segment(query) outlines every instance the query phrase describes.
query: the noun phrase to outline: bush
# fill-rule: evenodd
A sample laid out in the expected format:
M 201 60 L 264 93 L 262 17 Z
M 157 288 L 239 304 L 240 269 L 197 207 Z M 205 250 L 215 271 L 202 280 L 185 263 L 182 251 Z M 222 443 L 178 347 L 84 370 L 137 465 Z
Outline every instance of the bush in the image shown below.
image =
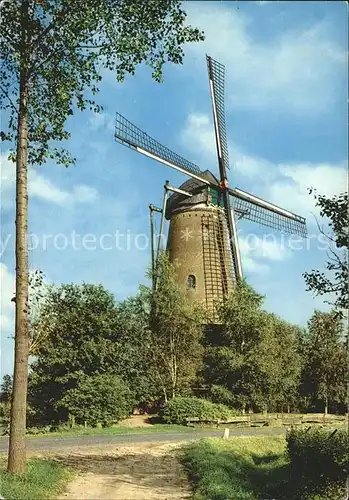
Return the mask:
M 26 434 L 31 435 L 46 434 L 50 432 L 51 432 L 51 426 L 49 425 L 45 426 L 43 426 L 37 427 L 38 426 L 27 427 L 26 432 Z
M 310 429 L 293 429 L 287 435 L 287 453 L 290 461 L 291 471 L 291 484 L 299 484 L 296 494 L 298 498 L 306 498 L 310 495 L 324 495 L 324 498 L 340 499 L 345 487 L 346 478 L 349 473 L 349 436 L 347 431 L 343 430 L 328 430 L 316 428 Z
M 233 412 L 226 406 L 222 404 L 215 404 L 207 400 L 194 397 L 176 397 L 169 401 L 161 411 L 160 414 L 165 423 L 185 425 L 187 418 L 198 418 L 204 421 L 225 420 L 233 416 Z
M 210 391 L 210 399 L 211 399 L 213 403 L 217 403 L 222 404 L 229 406 L 232 406 L 234 402 L 234 398 L 232 392 L 227 388 L 223 386 L 217 385 L 212 385 Z
M 133 397 L 129 388 L 125 382 L 117 376 L 109 374 L 99 374 L 101 375 L 85 376 L 80 379 L 76 388 L 69 390 L 59 403 L 59 405 L 66 408 L 75 418 L 77 423 L 83 424 L 85 422 L 90 426 L 95 426 L 100 422 L 104 427 L 125 418 L 131 414 L 133 406 Z

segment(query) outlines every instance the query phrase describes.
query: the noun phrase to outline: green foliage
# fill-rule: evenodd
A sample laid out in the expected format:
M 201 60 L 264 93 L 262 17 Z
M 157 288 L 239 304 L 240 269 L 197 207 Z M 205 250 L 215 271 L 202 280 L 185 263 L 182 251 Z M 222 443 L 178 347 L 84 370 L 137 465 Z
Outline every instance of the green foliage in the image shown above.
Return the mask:
M 194 484 L 194 500 L 255 500 L 276 498 L 280 500 L 291 500 L 288 495 L 289 491 L 285 485 L 285 480 L 287 476 L 286 460 L 284 456 L 285 441 L 283 437 L 237 437 L 233 439 L 225 440 L 217 438 L 202 439 L 184 447 L 181 454 L 181 460 Z
M 13 500 L 17 499 L 26 500 L 42 500 L 56 497 L 58 493 L 60 493 L 71 476 L 71 472 L 60 464 L 55 461 L 39 459 L 29 460 L 28 467 L 28 471 L 26 475 L 22 477 L 7 473 L 2 467 L 0 471 L 0 494 L 7 500 Z
M 126 74 L 134 74 L 137 66 L 144 63 L 150 66 L 155 81 L 162 81 L 163 65 L 168 62 L 178 64 L 182 63 L 184 54 L 182 48 L 185 43 L 203 40 L 203 33 L 185 23 L 186 16 L 179 1 L 171 0 L 94 0 L 58 2 L 54 0 L 39 2 L 32 0 L 13 0 L 2 3 L 1 10 L 1 43 L 0 56 L 2 63 L 2 80 L 0 88 L 1 108 L 7 108 L 9 113 L 7 130 L 2 131 L 2 138 L 13 141 L 17 140 L 17 123 L 19 103 L 19 90 L 27 92 L 27 104 L 23 110 L 28 119 L 29 143 L 29 163 L 41 164 L 50 159 L 67 166 L 75 161 L 68 151 L 57 146 L 57 141 L 66 141 L 72 136 L 65 126 L 67 118 L 79 110 L 90 109 L 96 112 L 102 110 L 93 97 L 98 93 L 98 86 L 105 72 L 109 70 L 116 74 L 117 81 L 123 81 Z
M 330 498 L 334 500 L 343 498 L 346 479 L 349 474 L 349 436 L 346 430 L 331 431 L 315 428 L 311 429 L 294 429 L 289 432 L 287 436 L 287 451 L 291 467 L 291 483 L 298 484 L 295 493 L 295 498 L 307 498 L 311 495 L 324 495 L 324 498 Z
M 234 412 L 226 406 L 222 404 L 215 404 L 207 400 L 194 397 L 175 397 L 168 402 L 161 411 L 161 417 L 165 423 L 186 425 L 186 418 L 199 418 L 204 421 L 227 420 L 234 415 Z
M 234 398 L 232 392 L 227 388 L 223 386 L 213 384 L 210 388 L 210 398 L 213 403 L 217 403 L 224 404 L 228 406 L 231 406 L 234 402 Z
M 297 327 L 288 324 L 276 316 L 266 312 L 262 308 L 263 298 L 244 282 L 240 282 L 225 303 L 220 306 L 218 310 L 220 322 L 220 328 L 215 330 L 209 337 L 209 342 L 206 350 L 204 376 L 206 380 L 210 385 L 224 388 L 225 399 L 228 397 L 227 389 L 232 395 L 226 401 L 243 410 L 248 407 L 253 409 L 270 411 L 287 406 L 294 399 L 298 389 L 301 366 L 301 357 L 298 351 L 300 331 Z
M 349 235 L 348 220 L 349 207 L 348 204 L 348 193 L 344 192 L 332 198 L 317 194 L 316 190 L 310 188 L 310 195 L 314 192 L 314 196 L 316 200 L 316 206 L 320 207 L 320 216 L 329 220 L 330 235 L 319 226 L 319 230 L 326 239 L 330 248 L 328 253 L 329 259 L 326 264 L 326 272 L 313 269 L 311 272 L 307 272 L 303 275 L 308 289 L 318 295 L 322 295 L 330 297 L 330 301 L 339 312 L 346 311 L 349 309 L 349 285 L 348 262 Z
M 6 403 L 10 402 L 11 399 L 13 382 L 12 377 L 7 374 L 3 376 L 3 381 L 1 385 L 0 394 L 0 401 Z
M 149 290 L 149 302 L 151 306 L 150 319 L 150 340 L 149 351 L 151 355 L 151 365 L 155 377 L 162 389 L 165 401 L 170 398 L 188 391 L 195 381 L 202 364 L 203 351 L 202 342 L 202 312 L 199 307 L 190 303 L 186 293 L 176 280 L 174 266 L 170 263 L 168 254 L 159 256 L 157 284 L 155 293 Z
M 135 297 L 130 297 L 117 305 L 116 326 L 115 328 L 117 347 L 114 370 L 124 381 L 127 381 L 133 392 L 136 405 L 145 409 L 151 408 L 157 401 L 161 390 L 152 374 L 150 349 L 149 348 L 151 340 L 149 329 L 149 305 L 148 298 L 142 289 Z
M 37 411 L 37 417 L 41 422 L 68 421 L 68 410 L 58 403 L 69 390 L 76 388 L 82 372 L 87 376 L 108 373 L 120 376 L 130 387 L 135 388 L 135 401 L 151 398 L 151 384 L 147 385 L 145 381 L 147 374 L 147 359 L 145 355 L 145 326 L 142 317 L 142 305 L 137 298 L 124 302 L 117 307 L 113 296 L 100 285 L 80 285 L 69 284 L 49 288 L 37 322 L 37 328 L 46 329 L 45 341 L 38 344 L 35 361 L 31 365 L 30 382 L 30 401 Z
M 4 435 L 8 432 L 8 428 L 10 421 L 10 410 L 11 408 L 9 403 L 7 402 L 0 402 L 0 422 L 1 434 Z
M 82 374 L 78 380 L 77 386 L 73 389 L 68 390 L 59 402 L 59 406 L 63 407 L 67 410 L 69 414 L 75 417 L 77 423 L 86 423 L 91 426 L 96 426 L 98 422 L 106 426 L 119 421 L 127 417 L 131 414 L 133 405 L 133 399 L 131 391 L 125 383 L 115 375 L 105 374 L 86 376 Z
M 314 405 L 320 400 L 323 404 L 326 413 L 330 404 L 341 403 L 344 405 L 346 396 L 346 383 L 348 375 L 347 370 L 347 356 L 346 347 L 344 343 L 344 327 L 343 322 L 334 310 L 328 313 L 315 311 L 308 324 L 308 334 L 305 341 L 304 350 L 304 365 L 302 377 L 302 389 L 303 393 Z

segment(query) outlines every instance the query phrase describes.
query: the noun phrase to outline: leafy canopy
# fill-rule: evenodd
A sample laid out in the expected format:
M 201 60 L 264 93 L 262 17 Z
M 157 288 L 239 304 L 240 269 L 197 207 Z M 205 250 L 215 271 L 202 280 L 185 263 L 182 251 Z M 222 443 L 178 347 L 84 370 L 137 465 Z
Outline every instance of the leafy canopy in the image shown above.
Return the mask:
M 58 146 L 57 142 L 69 139 L 71 134 L 65 126 L 66 119 L 78 109 L 83 110 L 87 108 L 97 112 L 102 110 L 95 100 L 99 84 L 106 69 L 114 72 L 118 81 L 123 81 L 127 73 L 134 74 L 137 66 L 142 63 L 149 65 L 154 79 L 160 82 L 163 77 L 163 65 L 168 62 L 177 64 L 182 63 L 184 43 L 203 40 L 203 34 L 197 29 L 185 24 L 186 15 L 177 0 L 66 0 L 10 0 L 1 5 L 1 42 L 0 53 L 2 77 L 0 87 L 1 107 L 8 110 L 8 126 L 1 133 L 3 139 L 16 141 L 20 89 L 27 92 L 28 98 L 24 110 L 28 120 L 29 164 L 43 164 L 49 157 L 66 166 L 75 160 L 68 151 Z
M 336 312 L 332 311 L 328 313 L 319 311 L 315 311 L 308 323 L 308 333 L 305 345 L 305 360 L 303 374 L 303 390 L 306 395 L 311 398 L 312 402 L 323 401 L 326 412 L 330 403 L 344 403 L 346 395 L 346 380 L 348 376 L 347 369 L 347 354 L 344 342 L 344 327 L 343 322 Z
M 85 422 L 91 426 L 96 426 L 98 422 L 106 426 L 115 423 L 127 417 L 131 414 L 133 406 L 133 399 L 132 394 L 128 386 L 117 376 L 110 374 L 102 374 L 87 376 L 82 373 L 75 388 L 68 390 L 59 402 L 59 406 L 63 407 L 67 410 L 69 414 L 74 416 L 77 423 L 81 424 Z
M 316 205 L 320 207 L 320 213 L 321 217 L 328 219 L 329 223 L 330 232 L 328 233 L 319 225 L 320 232 L 325 236 L 329 244 L 328 260 L 325 267 L 327 272 L 312 269 L 314 270 L 304 273 L 307 289 L 314 292 L 318 295 L 323 295 L 335 298 L 330 301 L 337 309 L 347 311 L 349 308 L 349 277 L 348 262 L 349 240 L 349 215 L 348 194 L 344 192 L 337 196 L 330 198 L 318 194 L 315 190 L 309 190 L 311 194 L 314 191 L 314 195 L 316 200 Z
M 158 273 L 156 291 L 148 290 L 151 307 L 150 318 L 150 342 L 151 364 L 155 376 L 162 388 L 165 400 L 189 390 L 196 379 L 198 371 L 201 366 L 203 350 L 202 343 L 202 320 L 203 316 L 200 307 L 190 302 L 187 293 L 177 282 L 174 265 L 170 262 L 168 254 L 164 254 L 159 257 L 157 269 Z
M 240 282 L 236 286 L 234 291 L 220 307 L 218 311 L 220 322 L 219 327 L 208 337 L 209 343 L 206 350 L 205 361 L 205 377 L 211 386 L 211 395 L 215 401 L 221 401 L 239 408 L 270 409 L 284 405 L 291 400 L 298 388 L 300 371 L 300 356 L 297 350 L 298 340 L 298 329 L 262 309 L 263 298 L 244 282 Z
M 58 287 L 49 288 L 37 319 L 36 329 L 47 331 L 44 340 L 38 344 L 30 375 L 30 400 L 40 414 L 44 415 L 49 420 L 67 420 L 66 406 L 58 405 L 68 389 L 75 389 L 81 378 L 81 372 L 87 376 L 109 373 L 124 377 L 126 382 L 134 380 L 136 388 L 144 366 L 142 362 L 141 338 L 132 337 L 133 346 L 131 351 L 130 341 L 125 342 L 125 336 L 130 330 L 126 324 L 124 313 L 117 308 L 113 295 L 108 292 L 100 285 L 88 285 L 64 284 Z

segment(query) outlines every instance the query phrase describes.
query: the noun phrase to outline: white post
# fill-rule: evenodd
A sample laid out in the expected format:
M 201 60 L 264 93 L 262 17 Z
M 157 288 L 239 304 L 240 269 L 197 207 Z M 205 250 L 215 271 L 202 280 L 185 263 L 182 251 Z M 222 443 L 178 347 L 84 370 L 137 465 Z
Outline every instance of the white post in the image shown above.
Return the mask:
M 223 439 L 228 439 L 229 437 L 229 428 L 225 428 L 224 430 Z

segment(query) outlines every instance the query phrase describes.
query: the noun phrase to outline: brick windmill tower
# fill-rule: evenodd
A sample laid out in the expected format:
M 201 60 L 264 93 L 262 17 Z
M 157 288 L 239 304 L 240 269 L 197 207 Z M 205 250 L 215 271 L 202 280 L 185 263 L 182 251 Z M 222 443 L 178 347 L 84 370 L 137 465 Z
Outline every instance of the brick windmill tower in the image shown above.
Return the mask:
M 198 301 L 204 304 L 211 318 L 211 322 L 215 323 L 215 304 L 223 300 L 234 288 L 234 284 L 243 277 L 237 234 L 237 221 L 242 218 L 265 225 L 284 232 L 306 236 L 306 222 L 304 218 L 244 191 L 228 186 L 227 171 L 229 164 L 224 105 L 224 66 L 214 60 L 210 56 L 206 56 L 213 113 L 219 172 L 217 178 L 210 170 L 203 171 L 197 166 L 160 144 L 117 112 L 115 137 L 117 141 L 190 177 L 177 189 L 166 184 L 162 210 L 158 209 L 162 214 L 160 235 L 166 218 L 169 222 L 169 229 L 167 245 L 171 260 L 175 264 L 178 282 L 187 289 L 189 299 Z

